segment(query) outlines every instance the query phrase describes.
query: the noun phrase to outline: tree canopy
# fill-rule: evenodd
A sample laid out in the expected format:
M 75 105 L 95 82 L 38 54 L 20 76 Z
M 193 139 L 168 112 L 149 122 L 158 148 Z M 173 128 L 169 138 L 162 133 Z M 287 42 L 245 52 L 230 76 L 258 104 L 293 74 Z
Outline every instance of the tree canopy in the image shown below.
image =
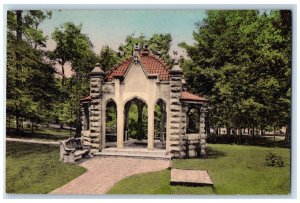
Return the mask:
M 197 29 L 193 34 L 195 42 L 192 46 L 183 42 L 179 45 L 186 49 L 189 59 L 183 59 L 181 64 L 184 70 L 184 75 L 191 91 L 209 97 L 212 108 L 212 119 L 211 123 L 216 127 L 224 127 L 240 129 L 249 127 L 263 129 L 286 126 L 290 124 L 291 59 L 291 15 L 290 11 L 280 11 L 262 12 L 251 10 L 238 10 L 236 11 L 207 11 L 207 17 L 202 21 L 197 23 Z

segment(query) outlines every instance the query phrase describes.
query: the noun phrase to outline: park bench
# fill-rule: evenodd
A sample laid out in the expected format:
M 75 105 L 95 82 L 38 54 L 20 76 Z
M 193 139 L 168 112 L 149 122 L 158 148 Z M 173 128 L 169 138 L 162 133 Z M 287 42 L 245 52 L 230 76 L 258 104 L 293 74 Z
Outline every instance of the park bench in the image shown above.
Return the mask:
M 90 149 L 89 147 L 83 145 L 82 140 L 81 138 L 76 138 L 72 137 L 67 140 L 63 141 L 60 142 L 60 160 L 66 163 L 75 163 L 85 156 L 89 155 Z

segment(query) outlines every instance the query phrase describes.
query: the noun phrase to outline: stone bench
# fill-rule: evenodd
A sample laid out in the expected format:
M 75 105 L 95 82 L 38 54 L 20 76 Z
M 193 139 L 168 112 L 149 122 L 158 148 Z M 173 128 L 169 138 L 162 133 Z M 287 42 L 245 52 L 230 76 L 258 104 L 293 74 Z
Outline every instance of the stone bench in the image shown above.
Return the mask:
M 65 141 L 61 141 L 60 144 L 60 160 L 64 162 L 65 163 L 76 163 L 76 161 L 78 161 L 82 158 L 88 155 L 90 151 L 90 148 L 83 145 L 82 140 L 81 138 L 76 138 L 72 137 Z

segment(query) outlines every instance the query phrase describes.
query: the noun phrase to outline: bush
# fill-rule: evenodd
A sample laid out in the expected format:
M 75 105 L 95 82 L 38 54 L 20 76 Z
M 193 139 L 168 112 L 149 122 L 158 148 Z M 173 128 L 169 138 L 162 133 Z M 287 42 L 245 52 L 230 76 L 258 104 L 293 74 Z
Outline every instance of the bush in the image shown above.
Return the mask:
M 277 167 L 284 167 L 285 165 L 285 164 L 282 157 L 274 153 L 270 153 L 266 155 L 265 160 L 265 164 L 266 166 Z

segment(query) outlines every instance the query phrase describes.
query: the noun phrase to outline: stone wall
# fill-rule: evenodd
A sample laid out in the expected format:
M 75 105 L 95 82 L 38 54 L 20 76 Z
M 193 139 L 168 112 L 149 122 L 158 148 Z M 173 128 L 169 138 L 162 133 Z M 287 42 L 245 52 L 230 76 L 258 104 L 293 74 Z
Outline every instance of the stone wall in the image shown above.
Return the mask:
M 91 98 L 90 105 L 90 132 L 89 137 L 90 139 L 91 153 L 95 153 L 96 152 L 101 151 L 102 143 L 102 85 L 103 79 L 105 74 L 100 67 L 101 66 L 96 66 L 94 70 L 91 72 L 90 77 L 90 94 Z
M 206 151 L 206 145 L 207 147 L 206 140 L 207 136 L 205 130 L 205 115 L 207 111 L 206 112 L 206 108 L 202 107 L 201 106 L 200 113 L 200 124 L 199 128 L 200 134 L 200 140 L 201 150 L 200 155 L 201 157 L 205 157 L 207 156 Z

